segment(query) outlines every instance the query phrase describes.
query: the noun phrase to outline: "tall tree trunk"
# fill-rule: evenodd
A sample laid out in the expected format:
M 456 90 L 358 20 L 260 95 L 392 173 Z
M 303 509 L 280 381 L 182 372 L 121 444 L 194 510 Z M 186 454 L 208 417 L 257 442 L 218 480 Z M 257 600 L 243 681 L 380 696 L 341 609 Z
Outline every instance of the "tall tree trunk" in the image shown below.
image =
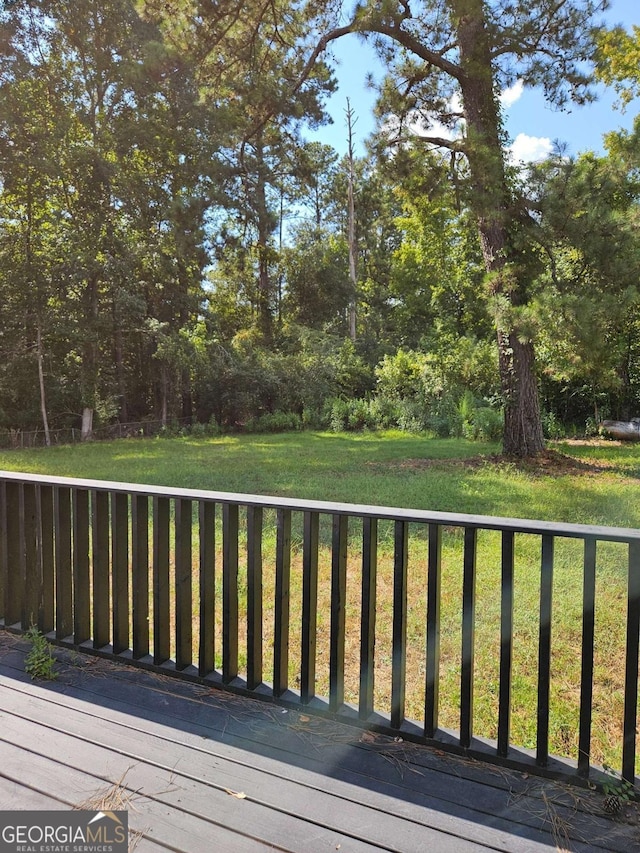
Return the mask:
M 348 135 L 348 238 L 349 260 L 349 274 L 352 287 L 352 292 L 349 307 L 349 331 L 350 339 L 355 342 L 356 336 L 357 292 L 357 274 L 356 263 L 357 253 L 355 223 L 354 174 L 353 131 L 354 122 L 353 118 L 354 114 L 348 99 L 346 112 Z
M 269 271 L 269 243 L 272 232 L 272 221 L 267 203 L 265 171 L 267 167 L 264 161 L 264 150 L 260 133 L 255 147 L 257 163 L 255 193 L 258 239 L 257 243 L 258 257 L 257 308 L 259 327 L 266 339 L 271 340 L 273 333 L 273 319 L 270 302 L 271 292 L 271 285 Z
M 45 438 L 45 442 L 47 447 L 51 445 L 50 433 L 48 419 L 43 366 L 43 349 L 41 329 L 40 324 L 37 325 L 37 356 L 41 413 Z
M 462 73 L 460 80 L 468 136 L 467 153 L 473 189 L 472 205 L 476 216 L 483 255 L 492 293 L 516 307 L 524 303 L 527 282 L 522 280 L 523 271 L 518 268 L 510 237 L 515 224 L 513 216 L 500 135 L 501 126 L 494 88 L 493 72 L 485 19 L 484 0 L 451 0 L 451 7 L 457 27 Z M 541 452 L 544 448 L 533 344 L 524 338 L 511 316 L 505 320 L 502 312 L 496 312 L 496 326 L 500 374 L 505 410 L 503 453 L 523 458 Z
M 114 333 L 114 357 L 119 400 L 119 421 L 122 423 L 127 423 L 129 419 L 128 411 L 127 392 L 124 364 L 124 348 L 122 326 L 122 319 L 119 312 L 115 296 L 114 296 L 112 304 L 113 327 Z

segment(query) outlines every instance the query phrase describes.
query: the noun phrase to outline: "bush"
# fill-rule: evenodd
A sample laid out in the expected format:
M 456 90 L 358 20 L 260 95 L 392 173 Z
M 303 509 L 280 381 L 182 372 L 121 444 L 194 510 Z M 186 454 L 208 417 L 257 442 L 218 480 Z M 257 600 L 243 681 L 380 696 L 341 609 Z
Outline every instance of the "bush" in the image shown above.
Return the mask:
M 275 412 L 273 413 L 268 413 L 249 419 L 244 426 L 245 431 L 251 433 L 275 433 L 291 431 L 296 431 L 302 429 L 302 419 L 298 414 L 290 412 Z
M 414 399 L 404 399 L 398 405 L 398 427 L 402 430 L 413 433 L 419 433 L 424 432 L 433 427 L 431 423 L 430 413 L 423 404 Z
M 392 429 L 398 426 L 400 412 L 398 402 L 382 397 L 375 397 L 369 403 L 369 408 L 371 421 L 375 429 L 385 430 Z
M 541 417 L 544 437 L 553 440 L 561 439 L 566 437 L 566 431 L 564 426 L 555 413 L 543 411 Z
M 491 442 L 500 440 L 503 432 L 503 413 L 487 407 L 480 407 L 475 410 L 474 419 L 474 440 Z

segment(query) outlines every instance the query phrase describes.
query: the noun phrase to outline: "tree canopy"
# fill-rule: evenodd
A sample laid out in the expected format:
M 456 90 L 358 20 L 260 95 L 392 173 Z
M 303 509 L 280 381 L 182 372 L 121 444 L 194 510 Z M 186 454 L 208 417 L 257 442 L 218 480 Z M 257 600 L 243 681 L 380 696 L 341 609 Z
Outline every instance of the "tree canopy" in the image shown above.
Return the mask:
M 540 88 L 557 108 L 591 99 L 594 59 L 601 79 L 627 96 L 637 85 L 637 68 L 627 60 L 637 48 L 638 34 L 603 28 L 599 16 L 608 4 L 597 0 L 423 0 L 419 2 L 361 2 L 350 11 L 338 2 L 213 3 L 196 0 L 77 0 L 19 0 L 0 14 L 0 353 L 0 428 L 51 431 L 68 426 L 91 428 L 134 419 L 210 423 L 212 429 L 248 427 L 262 422 L 350 428 L 372 425 L 492 434 L 502 419 L 504 453 L 520 457 L 541 452 L 548 423 L 582 424 L 607 412 L 630 417 L 638 401 L 638 190 L 637 133 L 610 135 L 606 154 L 567 159 L 561 152 L 527 172 L 511 164 L 498 93 L 517 81 Z M 386 72 L 378 90 L 378 131 L 365 158 L 345 158 L 306 137 L 309 130 L 328 120 L 323 101 L 335 86 L 327 46 L 350 32 L 373 42 Z

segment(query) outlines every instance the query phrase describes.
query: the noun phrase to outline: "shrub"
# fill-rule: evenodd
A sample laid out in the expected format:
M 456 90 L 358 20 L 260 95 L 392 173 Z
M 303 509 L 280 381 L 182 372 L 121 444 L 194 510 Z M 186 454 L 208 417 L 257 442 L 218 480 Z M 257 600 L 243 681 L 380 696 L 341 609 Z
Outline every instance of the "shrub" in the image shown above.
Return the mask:
M 274 433 L 292 431 L 296 431 L 302 429 L 302 419 L 298 414 L 291 412 L 276 412 L 272 413 L 266 413 L 250 419 L 245 423 L 244 428 L 246 432 L 253 433 Z
M 329 412 L 329 428 L 334 432 L 342 432 L 347 431 L 348 427 L 349 408 L 348 401 L 337 398 L 328 401 L 327 405 Z
M 52 647 L 45 637 L 41 634 L 37 627 L 32 625 L 29 630 L 25 633 L 25 639 L 31 644 L 31 648 L 25 659 L 25 671 L 31 676 L 32 680 L 39 679 L 54 680 L 57 675 L 54 669 L 55 665 L 55 660 L 52 653 Z
M 566 431 L 563 425 L 555 413 L 543 411 L 541 417 L 544 437 L 546 438 L 554 440 L 566 437 Z
M 435 429 L 432 424 L 432 420 L 429 412 L 424 405 L 414 399 L 406 399 L 399 402 L 398 407 L 398 427 L 402 430 L 413 433 L 419 433 L 427 431 L 429 429 Z
M 496 441 L 500 440 L 503 430 L 503 413 L 497 410 L 484 406 L 475 409 L 474 420 L 474 439 L 481 441 Z

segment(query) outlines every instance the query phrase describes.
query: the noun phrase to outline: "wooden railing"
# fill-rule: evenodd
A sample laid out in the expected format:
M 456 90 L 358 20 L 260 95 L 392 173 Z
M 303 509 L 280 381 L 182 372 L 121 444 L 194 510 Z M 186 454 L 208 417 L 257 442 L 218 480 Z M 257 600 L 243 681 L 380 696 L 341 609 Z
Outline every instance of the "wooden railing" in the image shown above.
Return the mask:
M 640 620 L 640 531 L 630 530 L 158 487 L 0 472 L 0 617 L 5 628 L 24 632 L 34 623 L 55 642 L 320 714 L 359 726 L 544 775 L 588 779 L 591 769 L 594 677 L 594 647 L 599 543 L 619 543 L 625 556 L 626 596 L 624 639 L 624 709 L 619 733 L 622 778 L 635 782 Z M 575 755 L 561 758 L 550 755 L 554 549 L 559 540 L 582 540 L 579 566 L 582 589 L 579 696 Z M 530 723 L 536 735 L 529 751 L 511 740 L 513 674 L 516 543 L 522 537 L 541 543 L 532 571 L 539 574 L 536 688 Z M 477 736 L 474 712 L 474 687 L 483 677 L 476 660 L 478 538 L 489 531 L 499 539 L 499 626 L 495 739 Z M 449 730 L 439 726 L 443 666 L 442 655 L 443 537 L 456 538 L 461 574 L 458 726 Z M 416 558 L 424 563 L 424 610 L 412 614 L 411 624 L 422 625 L 419 671 L 423 680 L 417 721 L 406 719 L 408 614 L 415 606 L 407 581 L 416 540 L 424 546 Z M 378 632 L 383 597 L 389 599 L 389 690 L 380 692 L 381 642 Z M 382 578 L 380 548 L 383 526 L 390 576 Z M 327 698 L 316 697 L 316 684 L 326 683 Z M 328 678 L 316 669 L 322 657 Z M 300 590 L 292 601 L 294 574 Z M 319 593 L 319 579 L 326 578 L 327 589 Z

